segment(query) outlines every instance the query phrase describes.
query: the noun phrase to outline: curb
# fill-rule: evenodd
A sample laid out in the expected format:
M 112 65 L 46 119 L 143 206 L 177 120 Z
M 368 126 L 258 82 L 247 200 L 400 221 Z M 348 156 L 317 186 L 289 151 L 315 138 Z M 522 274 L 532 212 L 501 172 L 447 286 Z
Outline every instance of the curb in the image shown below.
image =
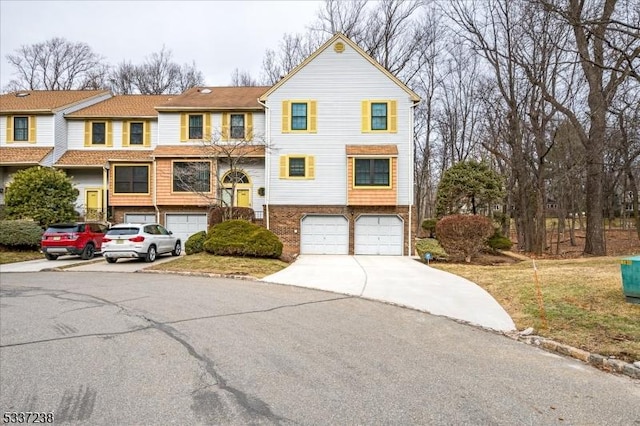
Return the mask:
M 631 378 L 640 380 L 640 366 L 617 359 L 608 357 L 598 354 L 592 353 L 536 335 L 525 335 L 520 333 L 516 334 L 510 334 L 509 337 L 532 346 L 536 346 L 548 351 L 577 359 L 599 369 L 609 372 L 621 374 L 628 376 Z

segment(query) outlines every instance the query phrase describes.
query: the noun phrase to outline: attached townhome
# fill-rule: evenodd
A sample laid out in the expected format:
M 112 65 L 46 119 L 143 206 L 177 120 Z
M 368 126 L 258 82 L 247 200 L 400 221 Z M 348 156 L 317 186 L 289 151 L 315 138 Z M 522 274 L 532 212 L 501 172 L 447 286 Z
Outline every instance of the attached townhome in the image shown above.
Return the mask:
M 68 139 L 66 115 L 89 105 L 100 102 L 113 96 L 109 91 L 21 91 L 0 95 L 0 204 L 4 204 L 4 190 L 11 181 L 13 173 L 26 168 L 36 166 L 52 166 L 58 158 L 66 152 Z
M 4 150 L 15 142 L 2 139 L 0 150 L 3 182 L 10 181 L 11 169 L 36 164 L 49 165 L 66 170 L 80 191 L 77 209 L 83 216 L 121 222 L 159 221 L 185 240 L 189 235 L 207 228 L 207 215 L 215 205 L 253 208 L 257 220 L 281 238 L 286 254 L 340 254 L 409 255 L 415 228 L 413 205 L 413 116 L 419 97 L 345 36 L 337 34 L 272 87 L 196 87 L 174 96 L 125 95 L 112 97 L 108 92 L 93 92 L 83 105 L 60 114 L 60 150 L 52 137 L 41 139 L 44 150 L 33 156 L 21 151 L 10 156 Z M 3 121 L 9 136 L 12 116 L 30 117 L 39 106 L 5 108 L 4 101 L 0 112 L 8 117 Z M 35 145 L 30 134 L 19 145 L 27 148 Z M 13 102 L 17 94 L 2 95 Z

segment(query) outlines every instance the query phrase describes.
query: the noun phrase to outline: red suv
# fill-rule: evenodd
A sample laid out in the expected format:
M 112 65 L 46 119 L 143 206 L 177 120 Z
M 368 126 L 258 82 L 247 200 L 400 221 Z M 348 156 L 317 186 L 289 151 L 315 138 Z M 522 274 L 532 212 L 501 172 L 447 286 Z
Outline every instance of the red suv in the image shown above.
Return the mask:
M 104 236 L 108 229 L 107 225 L 100 223 L 81 222 L 77 223 L 51 224 L 42 237 L 41 246 L 41 250 L 48 260 L 56 260 L 59 256 L 68 254 L 79 255 L 85 260 L 93 258 L 95 253 L 101 251 L 102 241 Z

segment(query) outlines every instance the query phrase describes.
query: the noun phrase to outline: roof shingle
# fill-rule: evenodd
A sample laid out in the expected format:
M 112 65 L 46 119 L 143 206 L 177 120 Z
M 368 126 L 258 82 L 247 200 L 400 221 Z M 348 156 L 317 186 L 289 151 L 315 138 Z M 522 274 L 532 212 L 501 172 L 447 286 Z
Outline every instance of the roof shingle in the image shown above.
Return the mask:
M 53 147 L 0 147 L 0 164 L 4 165 L 13 164 L 39 164 L 53 149 Z
M 118 161 L 153 161 L 151 156 L 153 151 L 149 150 L 69 150 L 56 162 L 54 166 L 59 167 L 101 167 L 105 165 L 109 162 Z
M 94 97 L 102 96 L 110 92 L 107 90 L 74 90 L 44 91 L 32 90 L 30 91 L 21 91 L 0 95 L 0 113 L 29 112 L 47 112 L 52 113 L 59 109 L 87 100 Z
M 189 89 L 182 94 L 174 97 L 168 102 L 156 108 L 161 111 L 165 110 L 172 111 L 186 109 L 224 110 L 227 109 L 249 109 L 262 110 L 263 106 L 258 102 L 258 98 L 269 89 L 269 86 L 253 86 L 249 87 L 197 87 Z
M 74 112 L 67 115 L 67 117 L 78 118 L 101 117 L 99 118 L 116 117 L 120 118 L 137 117 L 157 117 L 158 113 L 155 107 L 163 104 L 174 97 L 174 95 L 118 95 L 98 103 Z
M 346 145 L 346 153 L 348 156 L 355 155 L 389 155 L 394 156 L 398 155 L 397 145 L 389 144 L 384 145 Z
M 247 145 L 223 147 L 214 146 L 174 145 L 157 146 L 153 152 L 153 157 L 195 157 L 202 158 L 215 156 L 216 154 L 225 156 L 230 153 L 232 156 L 255 157 L 264 157 L 266 148 L 262 145 Z

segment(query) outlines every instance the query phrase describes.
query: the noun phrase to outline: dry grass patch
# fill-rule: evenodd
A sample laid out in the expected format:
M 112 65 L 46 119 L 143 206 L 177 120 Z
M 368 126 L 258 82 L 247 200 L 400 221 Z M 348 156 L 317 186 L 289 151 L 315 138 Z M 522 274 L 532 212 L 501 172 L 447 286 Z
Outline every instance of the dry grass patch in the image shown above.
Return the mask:
M 249 276 L 257 278 L 261 278 L 277 272 L 288 266 L 288 263 L 277 259 L 259 258 L 217 256 L 204 252 L 179 257 L 174 260 L 155 265 L 147 269 L 159 271 L 182 272 L 195 272 L 242 276 Z
M 43 254 L 38 251 L 13 251 L 0 249 L 0 264 L 3 264 L 19 262 L 31 260 L 42 259 L 44 258 Z
M 579 348 L 604 355 L 610 355 L 628 361 L 640 361 L 640 305 L 626 303 L 622 290 L 619 258 L 602 257 L 565 260 L 536 260 L 538 280 L 541 286 L 549 329 L 543 329 L 536 293 L 533 262 L 529 261 L 506 265 L 488 266 L 437 263 L 432 266 L 464 277 L 478 284 L 492 295 L 512 317 L 518 329 L 534 327 L 539 335 Z

